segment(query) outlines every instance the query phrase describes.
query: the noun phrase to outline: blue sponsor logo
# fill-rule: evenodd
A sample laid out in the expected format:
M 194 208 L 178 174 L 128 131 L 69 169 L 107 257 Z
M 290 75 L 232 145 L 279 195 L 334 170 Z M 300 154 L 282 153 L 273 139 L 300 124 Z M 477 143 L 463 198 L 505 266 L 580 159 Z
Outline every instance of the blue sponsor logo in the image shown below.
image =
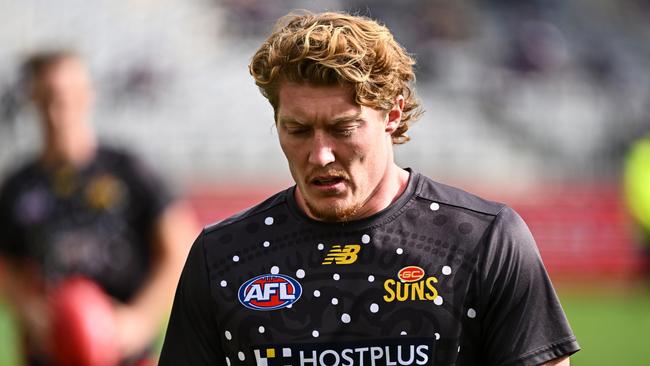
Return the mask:
M 238 293 L 239 301 L 247 308 L 254 310 L 264 311 L 281 309 L 289 306 L 297 301 L 300 297 L 302 293 L 302 288 L 299 282 L 289 276 L 278 274 L 265 274 L 250 279 L 240 286 Z

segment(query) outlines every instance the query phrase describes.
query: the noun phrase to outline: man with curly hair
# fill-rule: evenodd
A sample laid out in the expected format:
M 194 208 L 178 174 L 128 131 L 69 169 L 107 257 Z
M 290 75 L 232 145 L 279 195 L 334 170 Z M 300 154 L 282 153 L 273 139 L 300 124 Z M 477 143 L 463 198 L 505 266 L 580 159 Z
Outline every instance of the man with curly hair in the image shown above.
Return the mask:
M 191 250 L 178 287 L 161 358 L 161 365 L 399 365 L 569 365 L 568 356 L 579 350 L 527 226 L 512 209 L 431 180 L 410 169 L 403 169 L 394 162 L 393 145 L 408 142 L 408 128 L 421 112 L 412 85 L 414 60 L 403 50 L 387 28 L 368 18 L 339 13 L 291 14 L 281 19 L 272 34 L 255 54 L 248 68 L 259 88 L 272 105 L 280 143 L 296 185 L 239 214 L 204 229 Z

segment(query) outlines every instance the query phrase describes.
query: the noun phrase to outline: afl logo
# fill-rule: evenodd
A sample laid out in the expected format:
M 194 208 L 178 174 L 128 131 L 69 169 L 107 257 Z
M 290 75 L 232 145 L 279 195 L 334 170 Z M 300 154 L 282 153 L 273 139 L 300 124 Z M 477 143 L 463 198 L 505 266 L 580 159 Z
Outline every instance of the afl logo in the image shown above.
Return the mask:
M 240 286 L 238 293 L 239 301 L 248 309 L 264 311 L 282 309 L 298 301 L 302 293 L 302 287 L 296 280 L 288 276 L 279 274 L 265 274 L 250 279 Z
M 424 277 L 425 271 L 421 267 L 415 266 L 409 266 L 401 269 L 398 273 L 398 277 L 401 282 L 414 282 L 418 281 Z

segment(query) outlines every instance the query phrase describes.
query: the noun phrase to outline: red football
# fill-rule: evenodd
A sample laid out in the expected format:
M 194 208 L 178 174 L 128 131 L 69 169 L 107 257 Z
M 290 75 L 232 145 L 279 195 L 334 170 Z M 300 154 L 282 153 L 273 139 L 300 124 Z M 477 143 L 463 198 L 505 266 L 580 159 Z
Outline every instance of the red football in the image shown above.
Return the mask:
M 58 365 L 65 366 L 114 366 L 118 365 L 120 358 L 116 336 L 115 314 L 110 299 L 97 284 L 90 280 L 80 277 L 75 277 L 65 281 L 51 295 L 52 346 L 53 354 Z

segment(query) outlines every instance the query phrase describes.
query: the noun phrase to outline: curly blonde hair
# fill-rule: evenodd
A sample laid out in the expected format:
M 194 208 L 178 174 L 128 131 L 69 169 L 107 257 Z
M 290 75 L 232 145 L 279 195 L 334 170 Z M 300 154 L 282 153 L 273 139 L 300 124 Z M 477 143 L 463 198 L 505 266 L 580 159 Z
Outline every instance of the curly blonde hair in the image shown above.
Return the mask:
M 309 83 L 315 85 L 334 85 L 353 86 L 357 104 L 388 111 L 393 108 L 396 96 L 405 96 L 402 119 L 392 138 L 394 145 L 406 142 L 410 139 L 406 133 L 411 123 L 422 114 L 411 83 L 416 79 L 413 69 L 415 61 L 394 38 L 388 28 L 369 18 L 334 12 L 316 14 L 307 13 L 292 13 L 282 18 L 277 22 L 273 32 L 254 55 L 249 66 L 249 70 L 261 92 L 269 101 L 277 114 L 280 82 Z

